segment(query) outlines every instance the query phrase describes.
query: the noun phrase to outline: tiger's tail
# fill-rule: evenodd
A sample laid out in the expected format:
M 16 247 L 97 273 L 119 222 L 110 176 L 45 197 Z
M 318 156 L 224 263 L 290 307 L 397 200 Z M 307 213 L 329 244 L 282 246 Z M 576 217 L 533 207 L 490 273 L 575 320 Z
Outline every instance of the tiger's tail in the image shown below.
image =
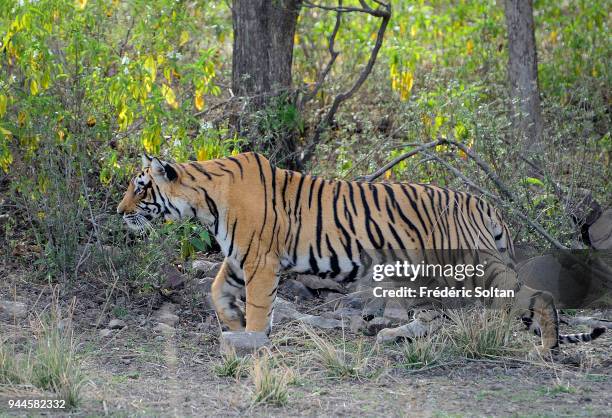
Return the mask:
M 594 340 L 600 336 L 605 333 L 606 329 L 605 327 L 596 327 L 589 333 L 581 333 L 562 335 L 564 334 L 559 334 L 559 344 L 571 344 L 583 342 L 589 342 Z

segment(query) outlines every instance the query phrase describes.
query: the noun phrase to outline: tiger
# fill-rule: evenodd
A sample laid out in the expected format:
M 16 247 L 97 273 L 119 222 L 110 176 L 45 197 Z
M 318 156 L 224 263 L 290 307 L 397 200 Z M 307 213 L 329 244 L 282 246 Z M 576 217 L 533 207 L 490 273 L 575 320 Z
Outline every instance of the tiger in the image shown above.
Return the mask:
M 363 252 L 367 250 L 453 249 L 480 248 L 499 255 L 498 262 L 488 263 L 488 273 L 517 291 L 513 306 L 528 329 L 539 335 L 541 344 L 536 348 L 540 353 L 558 352 L 560 343 L 591 341 L 603 333 L 606 328 L 595 328 L 590 333 L 559 335 L 559 321 L 553 298 L 549 293 L 524 286 L 505 260 L 514 258 L 514 249 L 509 229 L 498 210 L 482 198 L 469 193 L 426 184 L 332 180 L 275 167 L 261 154 L 249 152 L 214 160 L 173 163 L 143 154 L 141 171 L 130 182 L 117 210 L 129 228 L 141 232 L 150 227 L 153 219 L 177 220 L 195 218 L 214 235 L 225 258 L 212 284 L 211 295 L 215 311 L 226 329 L 233 331 L 256 331 L 270 333 L 273 321 L 273 310 L 281 276 L 286 273 L 314 274 L 345 283 L 354 282 L 364 271 Z M 401 330 L 396 332 L 382 329 L 380 336 L 397 336 Z M 440 315 L 424 314 L 420 317 L 434 319 Z M 244 300 L 244 309 L 240 308 L 239 300 Z

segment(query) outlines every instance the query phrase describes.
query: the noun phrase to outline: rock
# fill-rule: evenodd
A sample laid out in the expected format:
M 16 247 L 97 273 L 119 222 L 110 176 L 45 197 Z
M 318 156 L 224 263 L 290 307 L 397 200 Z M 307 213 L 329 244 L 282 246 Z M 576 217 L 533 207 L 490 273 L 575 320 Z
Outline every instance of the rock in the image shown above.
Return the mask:
M 360 316 L 362 315 L 355 315 L 357 316 L 352 316 L 350 319 L 350 323 L 349 327 L 350 329 L 353 333 L 357 333 L 365 330 L 367 326 L 367 322 Z
M 244 331 L 242 332 L 222 332 L 220 340 L 220 350 L 222 354 L 230 354 L 235 353 L 236 356 L 241 357 L 255 353 L 261 348 L 269 345 L 270 341 L 266 333 L 262 332 Z
M 331 312 L 327 312 L 322 314 L 322 316 L 341 320 L 345 318 L 352 318 L 353 316 L 357 316 L 361 317 L 361 313 L 360 310 L 355 309 L 348 307 L 341 307 Z
M 328 289 L 336 291 L 341 293 L 345 293 L 344 287 L 338 283 L 332 280 L 327 278 L 323 279 L 315 275 L 298 275 L 296 279 L 310 289 L 315 290 L 324 289 Z
M 19 319 L 23 318 L 27 316 L 28 310 L 26 304 L 20 302 L 8 301 L 0 301 L 0 316 L 4 316 L 8 319 Z
M 343 326 L 342 321 L 336 319 L 300 313 L 295 308 L 293 304 L 280 298 L 277 298 L 274 311 L 274 323 L 279 323 L 286 320 L 291 321 L 298 321 L 315 327 L 327 329 L 342 328 Z
M 175 329 L 171 326 L 167 324 L 163 323 L 158 323 L 153 329 L 154 332 L 157 332 L 167 334 L 174 333 Z
M 389 302 L 386 306 L 384 311 L 383 318 L 387 319 L 393 324 L 403 324 L 408 323 L 410 319 L 407 311 L 405 307 L 404 307 L 399 303 L 395 303 Z
M 356 291 L 346 295 L 342 302 L 342 306 L 344 306 L 356 309 L 362 309 L 365 303 L 365 293 L 360 291 Z
M 281 290 L 292 299 L 303 300 L 311 300 L 314 296 L 310 290 L 302 283 L 293 279 L 286 279 L 282 284 Z
M 179 318 L 178 316 L 170 312 L 166 311 L 160 311 L 156 318 L 158 322 L 163 323 L 172 327 L 173 326 L 178 322 Z
M 589 236 L 591 244 L 594 248 L 603 250 L 606 249 L 612 249 L 612 209 L 607 209 L 602 214 L 589 228 Z
M 165 282 L 162 287 L 163 289 L 174 290 L 184 287 L 185 280 L 183 275 L 175 266 L 171 265 L 166 265 L 163 269 L 163 273 L 165 277 Z
M 103 338 L 110 337 L 108 336 L 112 335 L 112 330 L 106 328 L 99 330 L 99 336 Z
M 121 329 L 126 327 L 126 323 L 123 320 L 119 319 L 114 319 L 109 322 L 108 327 L 110 329 Z
M 336 307 L 340 305 L 344 300 L 346 296 L 342 294 L 337 292 L 329 292 L 325 297 L 325 303 L 329 305 L 329 306 Z
M 194 260 L 192 264 L 192 269 L 198 272 L 203 274 L 208 277 L 214 277 L 219 271 L 221 267 L 222 263 L 218 262 L 214 262 L 206 260 Z
M 205 294 L 209 294 L 211 291 L 213 281 L 214 283 L 214 278 L 210 277 L 207 277 L 200 279 L 197 285 L 197 290 L 201 293 Z
M 371 336 L 378 334 L 378 332 L 386 328 L 390 328 L 390 322 L 388 319 L 381 317 L 377 317 L 366 323 L 364 331 L 365 334 Z

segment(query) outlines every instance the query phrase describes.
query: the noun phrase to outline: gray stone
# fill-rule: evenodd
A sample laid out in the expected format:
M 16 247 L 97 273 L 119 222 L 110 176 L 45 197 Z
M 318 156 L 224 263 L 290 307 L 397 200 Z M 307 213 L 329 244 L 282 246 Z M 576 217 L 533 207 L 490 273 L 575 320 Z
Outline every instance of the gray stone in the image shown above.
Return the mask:
M 261 348 L 269 345 L 270 341 L 266 333 L 262 332 L 243 331 L 241 332 L 222 332 L 220 340 L 220 349 L 221 353 L 230 355 L 234 352 L 237 357 L 243 357 L 257 352 Z
M 357 333 L 365 330 L 367 326 L 367 322 L 360 316 L 362 315 L 355 315 L 350 318 L 350 323 L 349 327 L 350 329 L 353 333 Z
M 365 292 L 357 291 L 346 295 L 342 302 L 343 306 L 350 307 L 356 309 L 362 309 L 365 303 L 366 297 Z
M 27 307 L 24 303 L 11 301 L 0 301 L 0 316 L 3 316 L 9 319 L 20 319 L 26 316 L 28 311 Z
M 313 290 L 326 289 L 333 290 L 339 292 L 344 293 L 343 287 L 338 283 L 332 280 L 327 278 L 323 279 L 315 275 L 298 275 L 297 280 L 302 283 L 308 288 Z
M 121 329 L 125 327 L 126 327 L 126 323 L 123 320 L 119 319 L 114 319 L 109 322 L 108 327 L 110 329 Z
M 112 330 L 105 328 L 106 329 L 101 329 L 99 332 L 99 336 L 103 338 L 104 338 L 108 337 L 112 335 Z
M 405 307 L 404 307 L 399 303 L 393 303 L 389 302 L 386 306 L 384 311 L 383 318 L 385 318 L 394 324 L 403 324 L 409 322 L 410 319 L 407 311 Z
M 274 311 L 274 323 L 279 323 L 285 321 L 295 321 L 304 323 L 314 327 L 327 329 L 342 328 L 344 324 L 340 320 L 313 315 L 303 314 L 297 311 L 293 304 L 280 298 L 277 298 Z
M 170 326 L 173 326 L 178 322 L 179 318 L 178 316 L 170 312 L 166 311 L 160 311 L 156 317 L 156 319 L 158 322 L 166 324 Z
M 603 250 L 606 249 L 612 249 L 612 209 L 607 209 L 602 214 L 589 228 L 589 237 L 591 241 L 591 244 L 594 248 Z
M 385 318 L 381 317 L 376 317 L 370 321 L 365 325 L 364 334 L 371 336 L 378 334 L 378 332 L 386 328 L 389 328 L 391 324 L 389 320 Z
M 198 291 L 202 293 L 207 294 L 211 292 L 212 284 L 214 282 L 214 278 L 210 277 L 206 277 L 201 279 L 200 279 L 197 286 Z
M 302 283 L 293 279 L 287 279 L 282 284 L 282 289 L 283 293 L 291 297 L 291 299 L 304 300 L 309 300 L 314 297 L 313 293 Z
M 198 272 L 203 274 L 208 277 L 214 277 L 219 271 L 221 267 L 222 263 L 206 260 L 194 260 L 192 264 L 192 269 Z
M 173 333 L 175 332 L 175 329 L 171 326 L 165 323 L 164 323 L 159 322 L 153 329 L 154 332 L 158 332 L 166 334 Z
M 333 311 L 322 314 L 322 316 L 329 317 L 336 319 L 351 318 L 355 316 L 361 317 L 361 313 L 359 310 L 348 307 L 342 307 Z

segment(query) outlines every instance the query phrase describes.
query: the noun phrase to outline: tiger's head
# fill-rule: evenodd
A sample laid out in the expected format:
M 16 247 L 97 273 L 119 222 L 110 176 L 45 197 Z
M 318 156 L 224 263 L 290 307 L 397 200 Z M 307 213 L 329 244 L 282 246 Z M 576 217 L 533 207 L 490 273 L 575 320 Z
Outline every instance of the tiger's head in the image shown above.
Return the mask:
M 175 219 L 180 218 L 180 212 L 171 202 L 168 195 L 172 185 L 178 178 L 178 174 L 171 164 L 150 156 L 142 155 L 142 171 L 131 180 L 125 193 L 117 208 L 117 213 L 121 215 L 129 228 L 142 233 L 151 221 L 162 216 L 166 219 Z

